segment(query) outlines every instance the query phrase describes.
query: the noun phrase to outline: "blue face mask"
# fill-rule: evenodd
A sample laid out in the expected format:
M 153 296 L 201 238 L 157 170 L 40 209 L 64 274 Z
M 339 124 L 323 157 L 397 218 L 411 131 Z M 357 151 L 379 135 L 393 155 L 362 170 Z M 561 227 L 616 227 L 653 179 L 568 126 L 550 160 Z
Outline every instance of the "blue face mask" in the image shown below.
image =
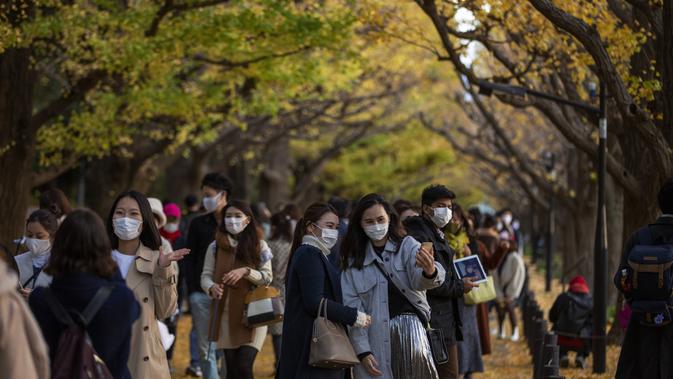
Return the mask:
M 221 191 L 220 193 L 213 197 L 204 197 L 202 201 L 205 209 L 208 213 L 215 211 L 217 209 L 218 203 L 221 197 L 222 193 Z

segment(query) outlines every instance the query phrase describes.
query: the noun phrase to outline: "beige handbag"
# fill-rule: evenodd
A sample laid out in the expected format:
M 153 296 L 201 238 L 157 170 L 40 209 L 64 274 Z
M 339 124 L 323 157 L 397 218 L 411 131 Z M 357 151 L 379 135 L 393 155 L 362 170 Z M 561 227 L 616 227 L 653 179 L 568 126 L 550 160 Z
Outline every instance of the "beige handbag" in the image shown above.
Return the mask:
M 318 311 L 318 315 L 314 322 L 310 348 L 309 365 L 316 367 L 336 369 L 348 368 L 360 363 L 351 344 L 345 329 L 342 325 L 328 320 L 327 317 L 327 301 L 323 298 L 320 303 Z

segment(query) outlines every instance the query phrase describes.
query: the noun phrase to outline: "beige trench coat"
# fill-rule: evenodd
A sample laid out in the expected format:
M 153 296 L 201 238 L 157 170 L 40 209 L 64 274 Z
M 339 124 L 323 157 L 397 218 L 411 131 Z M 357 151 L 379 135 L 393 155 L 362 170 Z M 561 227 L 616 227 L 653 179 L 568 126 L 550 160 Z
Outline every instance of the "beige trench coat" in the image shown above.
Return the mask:
M 177 307 L 177 295 L 176 280 L 177 266 L 175 262 L 165 269 L 158 266 L 159 251 L 153 251 L 141 244 L 134 263 L 130 268 L 126 280 L 127 286 L 133 291 L 137 300 L 141 306 L 141 317 L 133 324 L 130 354 L 128 365 L 132 378 L 137 379 L 151 378 L 152 379 L 171 378 L 165 351 L 162 345 L 157 320 L 162 320 L 172 315 Z
M 48 378 L 50 374 L 48 350 L 40 329 L 31 312 L 26 301 L 19 294 L 17 290 L 18 281 L 16 275 L 9 271 L 5 263 L 0 259 L 0 377 L 7 378 L 37 379 Z

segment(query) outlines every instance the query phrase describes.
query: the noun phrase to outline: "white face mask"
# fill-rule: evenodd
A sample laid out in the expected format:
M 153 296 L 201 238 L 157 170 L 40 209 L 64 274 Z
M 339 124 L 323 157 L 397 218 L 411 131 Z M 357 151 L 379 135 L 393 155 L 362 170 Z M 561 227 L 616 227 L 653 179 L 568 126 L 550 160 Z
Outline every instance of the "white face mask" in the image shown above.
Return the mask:
M 48 253 L 51 247 L 51 243 L 49 239 L 45 239 L 25 238 L 25 245 L 34 256 L 42 256 Z
M 233 235 L 237 235 L 243 231 L 247 227 L 246 218 L 226 217 L 225 220 L 225 227 L 228 232 Z
M 337 243 L 339 234 L 337 229 L 333 229 L 323 228 L 320 227 L 316 224 L 314 224 L 315 227 L 321 230 L 321 237 L 316 237 L 324 244 L 327 249 L 331 249 Z
M 175 233 L 179 228 L 179 224 L 177 223 L 167 223 L 164 227 L 163 229 L 167 232 L 170 233 Z
M 377 224 L 365 226 L 363 229 L 368 238 L 375 242 L 383 240 L 387 236 L 389 228 L 389 222 L 384 224 Z
M 132 218 L 124 217 L 112 219 L 113 223 L 113 227 L 115 235 L 120 239 L 126 241 L 132 240 L 137 238 L 140 236 L 141 232 L 142 221 L 137 220 Z
M 512 221 L 512 216 L 508 214 L 507 214 L 503 216 L 503 221 L 506 225 L 510 225 Z
M 208 213 L 215 211 L 217 209 L 218 203 L 221 197 L 222 193 L 222 191 L 215 196 L 213 197 L 204 197 L 202 201 L 203 201 L 203 205 L 205 209 Z
M 450 222 L 452 218 L 452 210 L 447 207 L 441 207 L 439 208 L 434 208 L 433 212 L 432 220 L 438 228 L 442 228 L 446 226 Z

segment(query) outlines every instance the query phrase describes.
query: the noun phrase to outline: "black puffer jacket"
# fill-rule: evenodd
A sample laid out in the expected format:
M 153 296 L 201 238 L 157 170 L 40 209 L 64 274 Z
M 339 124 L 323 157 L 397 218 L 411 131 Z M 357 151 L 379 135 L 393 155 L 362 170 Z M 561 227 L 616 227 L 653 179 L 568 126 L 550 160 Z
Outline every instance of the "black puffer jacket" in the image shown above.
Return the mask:
M 406 218 L 404 223 L 407 233 L 420 242 L 433 242 L 435 254 L 435 261 L 442 265 L 446 273 L 445 282 L 439 287 L 427 291 L 427 297 L 431 310 L 431 327 L 442 330 L 447 344 L 453 344 L 463 340 L 462 329 L 463 304 L 457 300 L 463 296 L 464 288 L 463 282 L 458 278 L 453 266 L 454 252 L 431 220 L 420 216 Z
M 568 337 L 589 338 L 592 332 L 592 316 L 593 300 L 590 294 L 572 292 L 568 291 L 559 295 L 553 305 L 549 313 L 549 318 L 553 325 L 553 330 L 560 335 L 564 335 Z

